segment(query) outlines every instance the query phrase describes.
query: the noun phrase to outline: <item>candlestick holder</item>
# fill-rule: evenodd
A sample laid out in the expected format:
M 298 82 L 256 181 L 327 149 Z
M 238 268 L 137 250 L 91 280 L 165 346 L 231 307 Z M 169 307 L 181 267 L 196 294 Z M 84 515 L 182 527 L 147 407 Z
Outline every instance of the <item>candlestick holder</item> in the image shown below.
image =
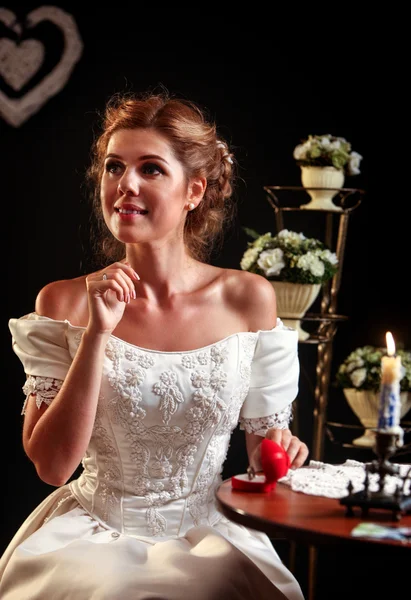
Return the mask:
M 367 516 L 370 509 L 379 509 L 391 511 L 393 520 L 399 521 L 402 515 L 411 512 L 411 466 L 405 475 L 401 476 L 399 466 L 392 464 L 389 460 L 398 447 L 402 445 L 402 434 L 380 430 L 375 430 L 375 443 L 373 449 L 378 458 L 365 465 L 364 489 L 353 494 L 353 484 L 349 480 L 348 487 L 348 495 L 340 499 L 340 504 L 346 505 L 346 517 L 354 516 L 353 507 L 360 506 L 362 516 Z M 386 475 L 396 475 L 401 481 L 393 493 L 387 493 L 386 488 Z M 375 492 L 370 490 L 370 474 L 378 474 L 378 488 Z M 408 490 L 405 488 L 408 481 Z

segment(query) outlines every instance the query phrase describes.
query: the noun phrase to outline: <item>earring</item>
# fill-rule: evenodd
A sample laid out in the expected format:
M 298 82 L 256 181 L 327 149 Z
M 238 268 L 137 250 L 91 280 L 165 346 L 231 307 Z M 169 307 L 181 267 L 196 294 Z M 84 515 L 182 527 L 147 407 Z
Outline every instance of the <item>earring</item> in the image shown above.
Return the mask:
M 187 209 L 190 211 L 194 209 L 195 208 L 195 204 L 191 202 L 187 205 Z

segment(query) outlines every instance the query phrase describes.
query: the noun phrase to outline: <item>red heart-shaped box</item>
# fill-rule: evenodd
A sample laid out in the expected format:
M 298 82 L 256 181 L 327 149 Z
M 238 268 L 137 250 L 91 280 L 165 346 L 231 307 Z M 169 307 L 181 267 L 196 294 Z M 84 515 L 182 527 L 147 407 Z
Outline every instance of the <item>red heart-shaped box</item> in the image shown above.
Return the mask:
M 275 488 L 277 481 L 287 474 L 290 464 L 290 458 L 281 445 L 264 437 L 261 444 L 261 462 L 264 475 L 258 474 L 251 480 L 247 473 L 233 476 L 231 477 L 232 488 L 242 491 L 261 492 L 266 492 L 271 491 Z

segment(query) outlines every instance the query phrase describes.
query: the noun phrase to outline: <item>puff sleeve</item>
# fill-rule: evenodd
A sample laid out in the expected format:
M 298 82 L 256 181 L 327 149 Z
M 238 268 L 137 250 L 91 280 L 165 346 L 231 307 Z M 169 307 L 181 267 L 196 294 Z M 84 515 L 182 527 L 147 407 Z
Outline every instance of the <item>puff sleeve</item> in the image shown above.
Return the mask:
M 27 378 L 22 390 L 26 396 L 22 411 L 24 415 L 27 400 L 30 394 L 34 394 L 36 398 L 36 403 L 39 408 L 43 402 L 49 405 L 61 387 L 72 361 L 66 336 L 67 324 L 62 321 L 56 321 L 31 313 L 18 319 L 14 318 L 9 320 L 9 328 L 12 335 L 12 348 L 21 361 Z
M 292 403 L 297 396 L 300 370 L 298 352 L 298 332 L 283 325 L 282 321 L 278 318 L 276 327 L 271 330 L 258 332 L 258 337 L 251 366 L 250 387 L 240 413 L 240 428 L 252 433 L 264 436 L 267 430 L 272 427 L 283 429 L 288 427 L 292 413 Z

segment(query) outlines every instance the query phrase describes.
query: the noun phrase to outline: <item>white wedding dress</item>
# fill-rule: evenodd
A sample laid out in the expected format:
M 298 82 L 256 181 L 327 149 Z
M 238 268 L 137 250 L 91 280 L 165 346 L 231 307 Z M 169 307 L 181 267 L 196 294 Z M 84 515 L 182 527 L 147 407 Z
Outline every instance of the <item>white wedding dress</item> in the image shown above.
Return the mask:
M 279 319 L 274 330 L 234 334 L 206 347 L 191 351 L 165 352 L 137 347 L 112 335 L 107 343 L 97 416 L 80 477 L 56 489 L 30 514 L 11 541 L 0 561 L 0 600 L 138 600 L 142 599 L 197 600 L 303 599 L 299 584 L 282 562 L 266 535 L 229 521 L 217 510 L 215 494 L 233 430 L 239 422 L 242 429 L 264 435 L 268 427 L 288 427 L 291 405 L 297 394 L 299 370 L 297 332 L 286 328 Z M 9 320 L 14 350 L 23 364 L 27 379 L 23 388 L 25 394 L 35 393 L 37 405 L 50 404 L 60 388 L 78 347 L 84 328 L 31 313 L 21 318 Z

